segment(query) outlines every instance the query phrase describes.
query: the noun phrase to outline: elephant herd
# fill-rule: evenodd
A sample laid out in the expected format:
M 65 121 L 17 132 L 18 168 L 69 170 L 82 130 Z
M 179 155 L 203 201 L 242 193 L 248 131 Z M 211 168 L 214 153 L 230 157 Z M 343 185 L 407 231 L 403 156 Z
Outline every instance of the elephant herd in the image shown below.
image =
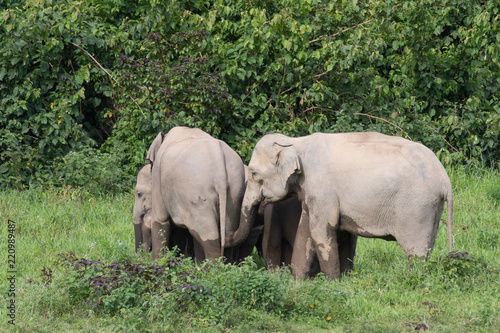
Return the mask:
M 182 253 L 200 260 L 224 256 L 230 261 L 237 261 L 250 254 L 255 246 L 260 244 L 267 268 L 289 264 L 297 280 L 312 276 L 321 271 L 330 278 L 337 278 L 344 272 L 352 269 L 358 236 L 396 240 L 408 257 L 427 255 L 432 251 L 445 202 L 447 202 L 447 221 L 449 250 L 452 251 L 452 187 L 446 171 L 435 155 L 425 146 L 402 138 L 375 133 L 346 133 L 332 134 L 316 133 L 308 136 L 294 138 L 279 134 L 268 134 L 257 142 L 248 167 L 244 165 L 239 155 L 225 143 L 196 128 L 176 127 L 165 134 L 159 133 L 150 146 L 146 159 L 150 162 L 139 170 L 135 190 L 134 225 L 136 250 L 151 251 L 153 260 L 164 255 L 165 247 L 177 246 Z

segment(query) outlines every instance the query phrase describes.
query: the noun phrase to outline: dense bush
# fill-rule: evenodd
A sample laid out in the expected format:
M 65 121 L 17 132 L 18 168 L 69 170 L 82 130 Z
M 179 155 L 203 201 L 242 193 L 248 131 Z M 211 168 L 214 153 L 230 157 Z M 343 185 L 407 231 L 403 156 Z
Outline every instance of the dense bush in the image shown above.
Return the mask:
M 142 163 L 149 143 L 156 133 L 176 125 L 196 126 L 229 143 L 246 161 L 260 135 L 274 131 L 297 136 L 319 131 L 377 131 L 405 137 L 425 144 L 435 151 L 445 164 L 480 163 L 496 166 L 500 158 L 500 104 L 499 81 L 500 41 L 499 6 L 497 1 L 421 0 L 403 1 L 261 1 L 241 2 L 213 1 L 94 1 L 76 2 L 65 0 L 27 1 L 1 3 L 0 26 L 0 169 L 3 184 L 16 185 L 55 183 L 54 164 L 69 153 L 94 147 L 94 158 L 108 152 L 113 164 L 121 166 L 130 177 Z M 123 186 L 130 186 L 129 178 L 121 176 Z

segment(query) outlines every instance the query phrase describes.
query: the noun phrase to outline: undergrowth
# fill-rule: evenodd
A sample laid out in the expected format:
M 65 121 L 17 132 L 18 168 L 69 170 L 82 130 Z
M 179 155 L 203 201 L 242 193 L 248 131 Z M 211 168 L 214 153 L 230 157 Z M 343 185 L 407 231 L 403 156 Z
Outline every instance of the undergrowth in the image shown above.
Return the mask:
M 237 265 L 218 260 L 196 263 L 190 258 L 182 258 L 174 250 L 158 261 L 152 261 L 149 255 L 134 252 L 132 223 L 133 195 L 97 195 L 74 188 L 46 191 L 0 191 L 0 218 L 5 227 L 0 230 L 1 240 L 7 235 L 7 220 L 15 221 L 16 257 L 16 325 L 6 325 L 6 306 L 0 306 L 0 330 L 27 332 L 328 332 L 407 332 L 428 330 L 434 332 L 494 332 L 500 329 L 500 284 L 498 251 L 500 211 L 499 199 L 500 180 L 498 170 L 473 170 L 461 168 L 449 171 L 454 190 L 454 234 L 456 252 L 447 253 L 447 232 L 444 221 L 439 229 L 433 253 L 427 260 L 415 260 L 410 264 L 401 248 L 394 242 L 359 237 L 353 271 L 336 280 L 330 280 L 321 274 L 311 280 L 295 281 L 288 268 L 271 271 L 263 270 L 262 259 L 256 254 Z M 0 271 L 0 304 L 7 303 L 7 269 Z
M 352 290 L 367 282 L 355 271 L 345 276 L 339 281 L 331 281 L 321 274 L 314 279 L 307 281 L 294 281 L 287 267 L 273 272 L 259 268 L 252 257 L 236 265 L 226 263 L 222 260 L 206 261 L 197 265 L 192 259 L 179 256 L 174 252 L 169 252 L 159 263 L 144 259 L 127 262 L 107 262 L 77 257 L 74 252 L 59 253 L 52 268 L 43 267 L 37 282 L 46 291 L 34 306 L 37 311 L 47 311 L 62 312 L 61 304 L 66 304 L 70 310 L 108 318 L 119 318 L 117 329 L 127 327 L 129 331 L 156 331 L 149 325 L 156 321 L 176 327 L 180 326 L 179 317 L 188 320 L 181 324 L 195 330 L 213 329 L 218 330 L 228 329 L 273 331 L 279 327 L 278 323 L 289 321 L 313 325 L 319 329 L 332 329 L 332 324 L 349 322 L 356 313 L 357 304 L 350 301 L 362 295 Z M 443 257 L 434 256 L 429 260 L 416 261 L 401 270 L 397 263 L 389 279 L 370 281 L 386 292 L 392 289 L 425 290 L 454 290 L 466 293 L 479 285 L 491 283 L 499 278 L 497 270 L 467 252 L 453 252 Z M 427 300 L 419 304 L 432 316 L 439 316 L 442 312 L 435 301 Z M 408 321 L 405 326 L 418 331 L 429 327 L 423 321 Z M 404 299 L 395 298 L 394 302 L 404 307 Z M 267 317 L 267 325 L 261 322 Z M 241 322 L 243 315 L 247 319 Z

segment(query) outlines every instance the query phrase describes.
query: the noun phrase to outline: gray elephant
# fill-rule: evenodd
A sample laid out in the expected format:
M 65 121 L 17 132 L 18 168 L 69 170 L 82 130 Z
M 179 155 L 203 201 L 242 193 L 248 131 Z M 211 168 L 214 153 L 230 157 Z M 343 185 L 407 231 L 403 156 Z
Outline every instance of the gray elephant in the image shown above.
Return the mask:
M 146 253 L 150 251 L 152 246 L 151 229 L 152 190 L 151 165 L 147 164 L 140 169 L 137 175 L 135 190 L 135 199 L 133 215 L 134 222 L 135 244 L 136 251 L 139 251 L 143 246 L 143 252 Z M 179 228 L 173 228 L 169 246 L 171 249 L 176 245 L 183 255 L 187 257 L 194 255 L 195 244 L 192 237 L 187 229 Z
M 340 276 L 339 251 L 337 237 L 339 232 L 346 231 L 356 235 L 397 241 L 408 257 L 424 256 L 432 251 L 445 201 L 447 202 L 449 251 L 452 251 L 452 187 L 446 171 L 434 153 L 423 145 L 398 137 L 389 136 L 378 133 L 346 133 L 332 134 L 317 133 L 304 137 L 292 138 L 279 134 L 270 134 L 263 137 L 256 145 L 249 164 L 249 178 L 242 206 L 240 227 L 235 233 L 227 237 L 226 244 L 233 245 L 245 238 L 252 224 L 260 204 L 276 202 L 293 195 L 298 197 L 302 204 L 302 214 L 295 240 L 307 245 L 293 251 L 294 276 L 299 279 L 304 278 L 311 261 L 317 253 L 322 273 L 331 278 Z
M 144 244 L 144 252 L 146 252 L 146 244 L 150 244 L 150 225 L 148 233 L 148 227 L 145 223 L 145 217 L 152 207 L 151 189 L 152 185 L 151 178 L 151 165 L 147 164 L 140 169 L 138 173 L 134 193 L 134 200 L 133 219 L 134 223 L 135 245 L 136 252 L 140 250 L 142 244 Z M 150 222 L 150 215 L 148 218 L 148 222 Z
M 187 228 L 204 252 L 204 258 L 214 258 L 224 255 L 232 259 L 231 249 L 226 249 L 225 240 L 226 233 L 234 233 L 238 227 L 241 204 L 245 189 L 243 163 L 238 154 L 223 142 L 198 129 L 183 127 L 175 127 L 164 136 L 161 132 L 154 140 L 148 152 L 147 158 L 152 164 L 152 255 L 154 260 L 163 254 L 162 249 L 164 244 L 169 244 L 169 239 L 173 225 Z
M 296 235 L 302 212 L 301 202 L 297 198 L 293 197 L 279 202 L 267 204 L 264 210 L 264 229 L 262 243 L 263 256 L 268 269 L 285 265 L 291 265 L 293 252 L 294 248 L 301 248 L 305 247 L 310 239 L 298 238 L 299 240 L 307 242 L 302 244 L 296 242 Z M 357 241 L 357 236 L 345 231 L 342 231 L 337 234 L 337 239 L 341 273 L 352 270 Z M 316 275 L 320 270 L 317 257 L 316 255 L 308 271 L 307 276 L 311 277 Z

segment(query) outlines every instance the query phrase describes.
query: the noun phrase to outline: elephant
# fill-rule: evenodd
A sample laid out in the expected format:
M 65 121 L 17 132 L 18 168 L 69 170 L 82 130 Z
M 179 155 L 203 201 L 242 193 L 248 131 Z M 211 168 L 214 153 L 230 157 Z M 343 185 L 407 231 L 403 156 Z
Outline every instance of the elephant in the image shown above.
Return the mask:
M 276 202 L 294 195 L 302 202 L 302 211 L 295 242 L 307 245 L 300 248 L 295 248 L 292 257 L 295 278 L 303 279 L 316 252 L 321 270 L 327 277 L 334 278 L 340 277 L 339 251 L 337 237 L 340 232 L 346 231 L 359 236 L 396 241 L 410 259 L 416 256 L 425 256 L 432 252 L 445 202 L 447 202 L 447 222 L 449 251 L 453 249 L 452 222 L 453 197 L 451 183 L 445 169 L 433 152 L 423 145 L 403 138 L 372 132 L 354 132 L 350 133 L 315 133 L 307 136 L 293 138 L 277 133 L 265 135 L 256 144 L 248 166 L 249 177 L 242 205 L 239 228 L 236 232 L 227 236 L 225 243 L 231 246 L 245 238 L 254 221 L 259 205 Z
M 150 252 L 152 244 L 151 231 L 152 188 L 151 171 L 151 165 L 147 164 L 140 169 L 137 175 L 135 190 L 135 199 L 133 215 L 134 222 L 135 244 L 136 251 L 140 250 L 142 245 L 144 253 Z M 173 228 L 171 240 L 169 247 L 172 248 L 176 245 L 185 257 L 194 256 L 195 246 L 192 237 L 187 229 L 179 228 Z
M 294 248 L 301 248 L 307 245 L 295 243 L 296 235 L 299 224 L 302 211 L 301 203 L 296 197 L 292 197 L 279 202 L 267 204 L 264 210 L 264 230 L 262 244 L 263 256 L 268 269 L 285 265 L 291 265 L 293 252 Z M 353 263 L 357 241 L 357 236 L 345 231 L 338 232 L 337 239 L 340 262 L 340 270 L 341 274 L 353 269 Z M 319 273 L 319 263 L 316 255 L 306 275 L 312 277 Z
M 149 148 L 147 158 L 152 164 L 152 210 L 151 214 L 152 256 L 154 260 L 164 254 L 163 245 L 168 244 L 172 227 L 177 226 L 187 228 L 194 239 L 195 245 L 200 244 L 205 258 L 216 258 L 223 255 L 233 259 L 232 252 L 225 244 L 226 234 L 235 232 L 238 227 L 242 200 L 245 191 L 243 162 L 237 153 L 224 142 L 214 138 L 200 129 L 184 127 L 175 127 L 166 134 L 159 133 Z
M 148 228 L 145 222 L 145 215 L 152 209 L 151 189 L 152 185 L 151 180 L 151 164 L 146 164 L 139 171 L 136 178 L 137 178 L 134 192 L 134 204 L 133 215 L 135 239 L 135 247 L 136 251 L 140 250 L 142 244 L 144 244 L 144 252 L 149 252 L 146 249 L 146 244 L 150 244 L 151 241 L 150 236 L 150 230 L 148 233 Z M 148 220 L 150 220 L 150 216 L 149 214 Z

